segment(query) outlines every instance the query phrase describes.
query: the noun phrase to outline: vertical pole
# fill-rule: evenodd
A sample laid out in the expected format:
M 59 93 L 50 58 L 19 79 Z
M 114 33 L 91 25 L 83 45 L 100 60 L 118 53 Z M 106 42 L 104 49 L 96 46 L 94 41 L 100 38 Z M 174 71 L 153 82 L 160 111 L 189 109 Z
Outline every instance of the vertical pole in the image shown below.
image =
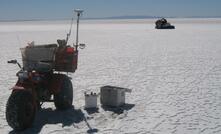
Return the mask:
M 75 44 L 76 48 L 77 51 L 78 48 L 78 39 L 79 35 L 78 37 L 79 31 L 79 21 L 80 17 L 83 12 L 83 10 L 77 9 L 75 10 L 74 10 L 77 14 L 77 25 L 76 38 L 76 46 Z
M 73 22 L 74 17 L 72 17 L 71 24 L 69 31 L 69 33 L 67 33 L 66 41 L 66 45 L 68 41 L 71 34 Z
M 79 21 L 80 13 L 78 11 L 77 16 L 77 26 L 76 39 L 76 48 L 78 48 L 78 37 L 79 25 Z

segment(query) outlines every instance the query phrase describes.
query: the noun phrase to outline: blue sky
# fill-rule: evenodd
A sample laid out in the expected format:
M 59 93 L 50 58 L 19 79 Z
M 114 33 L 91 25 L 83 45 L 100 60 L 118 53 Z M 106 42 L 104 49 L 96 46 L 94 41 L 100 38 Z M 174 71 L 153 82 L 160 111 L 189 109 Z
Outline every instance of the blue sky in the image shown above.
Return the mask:
M 105 17 L 116 16 L 133 15 L 131 16 L 138 15 L 165 16 L 189 17 L 192 16 L 221 16 L 221 0 L 0 0 L 0 20 L 30 19 L 55 19 L 70 18 L 72 15 L 72 10 L 76 8 L 81 8 L 85 10 L 85 17 Z

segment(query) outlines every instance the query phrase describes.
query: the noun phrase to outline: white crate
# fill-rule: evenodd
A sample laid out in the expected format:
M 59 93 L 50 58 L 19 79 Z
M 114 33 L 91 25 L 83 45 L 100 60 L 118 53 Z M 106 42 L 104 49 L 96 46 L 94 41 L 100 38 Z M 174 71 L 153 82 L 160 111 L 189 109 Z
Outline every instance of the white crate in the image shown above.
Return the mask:
M 97 99 L 98 95 L 96 93 L 90 92 L 92 93 L 87 94 L 89 93 L 85 93 L 85 106 L 86 110 L 88 108 L 97 108 Z
M 104 86 L 99 90 L 101 90 L 100 94 L 101 94 L 100 98 L 101 104 L 105 106 L 109 106 L 116 107 L 121 106 L 125 104 L 125 92 L 131 92 L 131 90 L 129 89 L 119 87 L 111 86 Z

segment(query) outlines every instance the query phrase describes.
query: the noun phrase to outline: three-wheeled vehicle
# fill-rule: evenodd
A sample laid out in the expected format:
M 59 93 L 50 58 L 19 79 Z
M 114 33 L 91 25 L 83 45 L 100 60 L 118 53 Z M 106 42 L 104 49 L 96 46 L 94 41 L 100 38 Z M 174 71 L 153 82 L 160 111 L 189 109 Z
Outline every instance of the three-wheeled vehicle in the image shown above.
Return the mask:
M 72 46 L 68 45 L 68 40 L 71 33 L 72 26 L 73 22 L 73 17 L 71 23 L 71 27 L 66 39 L 64 40 L 57 40 L 57 43 L 52 44 L 40 45 L 35 45 L 32 43 L 25 47 L 20 49 L 22 56 L 23 67 L 15 60 L 11 60 L 7 62 L 10 63 L 17 64 L 20 68 L 16 75 L 17 75 L 18 79 L 15 85 L 12 89 L 12 92 L 8 100 L 6 107 L 6 118 L 9 125 L 15 130 L 22 130 L 31 126 L 34 120 L 35 116 L 36 110 L 40 108 L 43 102 L 54 102 L 56 108 L 60 110 L 68 109 L 72 106 L 73 96 L 73 90 L 72 83 L 69 77 L 65 73 L 69 72 L 74 73 L 77 68 L 78 58 L 78 47 L 84 47 L 84 44 L 78 44 L 78 34 L 79 18 L 83 11 L 81 10 L 75 10 L 77 14 L 77 32 L 76 43 Z

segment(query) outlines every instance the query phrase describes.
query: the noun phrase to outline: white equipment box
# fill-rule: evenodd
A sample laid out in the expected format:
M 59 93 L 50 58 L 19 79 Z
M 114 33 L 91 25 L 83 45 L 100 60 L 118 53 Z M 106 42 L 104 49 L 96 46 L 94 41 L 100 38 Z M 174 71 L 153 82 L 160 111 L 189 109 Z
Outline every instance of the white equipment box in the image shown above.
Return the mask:
M 92 108 L 97 108 L 97 99 L 98 95 L 97 94 L 92 92 L 88 94 L 88 93 L 85 92 L 85 109 Z
M 109 106 L 116 107 L 121 106 L 125 104 L 125 92 L 131 92 L 131 89 L 121 88 L 122 87 L 108 86 L 104 86 L 100 88 L 100 98 L 101 104 L 105 106 Z

